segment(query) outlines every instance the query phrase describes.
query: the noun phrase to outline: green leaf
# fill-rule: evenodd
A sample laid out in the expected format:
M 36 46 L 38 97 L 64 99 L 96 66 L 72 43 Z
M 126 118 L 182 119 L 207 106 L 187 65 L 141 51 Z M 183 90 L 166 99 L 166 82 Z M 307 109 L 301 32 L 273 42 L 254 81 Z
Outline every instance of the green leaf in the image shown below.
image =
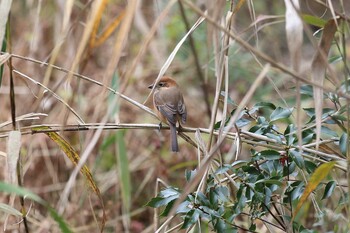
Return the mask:
M 325 126 L 321 126 L 321 133 L 324 134 L 334 137 L 338 137 L 338 134 L 336 132 Z
M 324 108 L 322 111 L 322 119 L 326 117 L 327 117 L 335 112 L 335 110 L 331 108 Z M 314 117 L 315 115 L 315 108 L 303 108 L 303 109 L 309 117 Z
M 265 191 L 265 193 L 264 202 L 267 207 L 269 207 L 271 202 L 272 191 L 267 187 L 264 187 Z
M 186 200 L 186 201 L 183 202 L 179 204 L 178 209 L 177 207 L 176 213 L 186 213 L 190 211 L 192 209 L 188 207 L 193 204 L 192 203 L 192 202 Z M 166 210 L 171 203 L 171 208 L 172 206 L 175 201 L 175 200 L 171 202 L 167 205 Z M 169 210 L 168 213 L 170 210 L 169 208 Z M 164 211 L 165 213 L 165 210 Z
M 304 182 L 295 182 L 295 184 L 298 184 L 293 190 L 291 193 L 291 199 L 292 201 L 298 199 L 302 194 L 304 190 Z
M 1 52 L 6 52 L 7 48 L 7 39 L 5 39 L 5 38 L 9 38 L 10 28 L 10 26 L 9 21 L 7 21 L 6 25 L 5 34 L 4 38 L 2 42 L 1 48 Z M 0 88 L 2 84 L 3 73 L 4 69 L 4 65 L 3 63 L 0 67 Z M 8 19 L 1 19 L 3 20 L 7 20 Z
M 185 217 L 184 222 L 181 228 L 184 229 L 188 228 L 197 222 L 200 216 L 200 211 L 196 209 L 193 209 L 191 210 L 187 213 Z
M 343 59 L 341 55 L 335 55 L 337 56 L 333 56 L 329 58 L 328 62 L 331 64 L 337 63 L 338 62 L 343 60 L 341 59 Z
M 251 120 L 249 119 L 243 118 L 241 118 L 237 120 L 236 123 L 237 127 L 240 128 L 244 127 L 245 126 L 250 124 L 251 122 Z
M 169 202 L 164 209 L 160 214 L 161 217 L 164 217 L 168 215 L 174 204 L 176 200 L 172 200 L 174 201 Z
M 306 160 L 304 162 L 306 170 L 309 174 L 313 173 L 317 167 L 317 166 L 314 162 Z
M 348 147 L 349 145 L 348 137 L 346 133 L 343 133 L 341 137 L 340 138 L 339 142 L 339 146 L 341 153 L 345 156 L 346 156 Z
M 197 195 L 197 199 L 200 205 L 205 206 L 209 206 L 210 204 L 210 203 L 206 195 L 205 196 L 202 192 L 198 192 Z
M 266 150 L 259 152 L 260 156 L 261 156 L 267 160 L 273 160 L 280 159 L 281 156 L 279 152 L 274 150 Z
M 166 198 L 172 196 L 179 196 L 180 194 L 178 190 L 174 188 L 170 187 L 171 188 L 168 188 L 164 190 L 163 189 L 160 193 L 160 196 Z
M 210 207 L 213 209 L 217 209 L 218 207 L 219 202 L 218 201 L 218 196 L 216 192 L 215 193 L 215 189 L 211 188 L 209 191 L 209 197 Z
M 156 208 L 167 205 L 167 204 L 176 199 L 177 199 L 177 196 L 173 196 L 166 198 L 161 197 L 157 196 L 157 197 L 151 199 L 151 201 L 149 201 L 146 205 L 146 206 L 150 206 L 151 207 Z
M 253 107 L 254 108 L 259 108 L 257 109 L 264 108 L 269 108 L 273 110 L 277 108 L 276 107 L 273 103 L 267 102 L 260 102 L 256 103 Z
M 272 110 L 276 109 L 276 106 L 273 104 L 269 102 L 260 102 L 256 103 L 249 111 L 249 114 L 253 114 L 261 109 L 272 109 Z
M 289 124 L 284 133 L 284 135 L 287 141 L 287 145 L 292 145 L 296 141 L 296 137 L 294 132 L 296 132 L 296 128 L 293 124 Z
M 256 224 L 253 223 L 255 222 L 252 222 L 249 228 L 249 231 L 254 232 L 256 231 Z
M 302 18 L 304 22 L 314 26 L 316 26 L 320 28 L 323 28 L 327 22 L 327 21 L 319 17 L 307 14 L 302 14 Z
M 215 172 L 216 175 L 222 174 L 228 171 L 228 169 L 229 171 L 231 167 L 227 165 L 225 165 L 223 166 L 218 168 Z
M 227 98 L 228 97 L 227 103 L 235 106 L 238 106 L 231 98 L 228 94 Z M 222 95 L 225 99 L 226 95 L 225 91 L 221 91 L 220 93 L 221 97 Z
M 332 181 L 328 182 L 325 188 L 325 189 L 322 199 L 325 199 L 331 196 L 336 186 L 336 182 L 335 181 Z
M 283 176 L 287 176 L 292 174 L 295 170 L 297 166 L 296 163 L 290 163 L 289 166 L 284 166 L 283 169 Z
M 214 191 L 218 197 L 222 202 L 227 202 L 229 201 L 228 197 L 229 195 L 228 188 L 223 186 L 218 186 Z
M 304 169 L 305 167 L 305 165 L 304 160 L 300 152 L 295 150 L 290 150 L 289 152 L 292 159 L 300 169 Z
M 119 102 L 117 100 L 115 93 L 111 92 L 109 92 L 107 101 L 108 103 L 108 114 L 110 118 L 114 118 L 115 114 L 119 112 L 120 106 Z M 114 90 L 118 90 L 119 86 L 120 79 L 118 73 L 119 72 L 114 72 L 113 77 L 111 81 L 111 88 Z
M 149 207 L 157 208 L 161 206 L 163 206 L 169 203 L 171 201 L 166 201 L 165 198 L 157 196 L 157 197 L 152 198 L 147 204 L 146 202 L 146 206 L 151 206 Z
M 292 114 L 293 108 L 286 109 L 281 107 L 277 107 L 271 114 L 270 117 L 270 121 L 274 121 L 282 119 L 286 119 L 287 118 Z
M 311 85 L 305 84 L 307 85 L 301 85 L 300 89 L 300 93 L 307 96 L 312 97 L 313 97 L 313 87 Z
M 185 177 L 187 182 L 188 182 L 194 177 L 196 173 L 196 169 L 194 170 L 186 170 L 185 173 Z
M 24 188 L 9 184 L 8 183 L 0 182 L 0 191 L 7 193 L 15 194 L 20 196 L 25 197 L 34 201 L 42 205 L 45 205 L 46 203 L 42 198 L 37 195 L 33 193 L 29 190 Z
M 232 232 L 234 233 L 235 231 L 235 229 L 231 226 L 227 224 L 221 219 L 216 219 L 216 223 L 214 225 L 215 232 L 222 233 L 227 233 Z
M 339 114 L 334 114 L 336 115 L 332 115 L 332 119 L 342 121 L 346 121 L 347 119 L 347 117 Z
M 151 207 L 156 208 L 166 205 L 172 201 L 178 198 L 180 194 L 177 190 L 171 187 L 170 187 L 160 192 L 157 197 L 152 198 L 146 205 Z
M 255 184 L 265 183 L 266 184 L 273 184 L 278 186 L 282 186 L 283 184 L 284 183 L 278 180 L 272 179 L 261 179 L 263 180 L 258 180 Z
M 117 136 L 117 141 L 116 148 L 118 152 L 117 154 L 118 176 L 119 181 L 120 185 L 120 189 L 121 195 L 123 202 L 122 202 L 124 214 L 129 214 L 131 206 L 131 182 L 129 166 L 129 161 L 128 159 L 126 146 L 124 138 L 125 132 L 124 130 L 119 130 L 116 132 Z
M 231 164 L 231 167 L 234 167 L 238 165 L 244 165 L 248 163 L 248 161 L 244 160 L 237 160 Z
M 313 139 L 315 136 L 315 132 L 313 130 L 309 129 L 310 130 L 304 130 L 302 133 L 302 143 L 303 145 L 311 143 Z

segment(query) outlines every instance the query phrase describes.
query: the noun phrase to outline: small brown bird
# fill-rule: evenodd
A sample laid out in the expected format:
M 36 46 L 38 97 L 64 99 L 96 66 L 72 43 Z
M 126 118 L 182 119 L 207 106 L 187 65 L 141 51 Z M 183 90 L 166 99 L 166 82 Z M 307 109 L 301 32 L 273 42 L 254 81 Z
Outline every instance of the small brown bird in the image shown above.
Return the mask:
M 180 119 L 183 124 L 186 122 L 187 112 L 183 97 L 179 87 L 175 80 L 167 76 L 163 76 L 160 80 L 155 86 L 155 90 L 153 96 L 153 104 L 159 118 L 170 126 L 171 140 L 171 149 L 174 153 L 179 151 L 177 137 L 176 127 L 176 123 L 179 122 L 179 128 L 180 126 Z M 153 84 L 147 87 L 152 89 L 155 84 Z

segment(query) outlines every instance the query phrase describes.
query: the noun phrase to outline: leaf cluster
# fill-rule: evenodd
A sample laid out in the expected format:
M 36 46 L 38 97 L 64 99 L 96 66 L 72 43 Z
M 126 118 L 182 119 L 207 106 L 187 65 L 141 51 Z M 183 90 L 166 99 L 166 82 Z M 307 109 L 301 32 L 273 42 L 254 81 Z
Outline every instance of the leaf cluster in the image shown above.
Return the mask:
M 266 102 L 256 103 L 252 108 L 246 108 L 241 112 L 236 124 L 239 128 L 248 127 L 248 132 L 267 138 L 269 140 L 256 139 L 243 141 L 250 146 L 250 158 L 223 164 L 217 160 L 212 165 L 216 164 L 215 169 L 208 173 L 205 182 L 205 187 L 189 194 L 179 206 L 173 206 L 181 194 L 180 188 L 168 187 L 147 203 L 148 207 L 163 208 L 161 216 L 166 217 L 172 208 L 176 208 L 176 213 L 182 220 L 182 228 L 207 227 L 216 232 L 238 232 L 239 229 L 255 233 L 261 224 L 284 231 L 291 229 L 295 232 L 306 232 L 310 224 L 298 221 L 303 213 L 302 206 L 309 202 L 307 198 L 312 192 L 312 199 L 319 205 L 323 205 L 333 195 L 336 188 L 342 190 L 337 181 L 328 175 L 335 164 L 329 157 L 322 157 L 303 147 L 310 148 L 315 139 L 315 111 L 311 108 L 303 109 L 308 118 L 307 125 L 302 130 L 302 148 L 300 148 L 297 133 L 298 129 L 293 123 L 293 108 L 285 108 Z M 325 108 L 322 117 L 324 121 L 322 128 L 323 138 L 331 138 L 331 142 L 341 153 L 336 154 L 341 161 L 346 145 L 345 132 L 340 133 L 343 125 L 342 119 L 344 111 L 339 101 L 338 109 Z M 196 176 L 197 170 L 187 171 L 185 176 L 188 183 Z M 340 209 L 345 208 L 344 201 L 348 196 L 344 194 L 337 197 Z M 216 126 L 218 130 L 222 122 L 217 122 Z M 234 108 L 230 115 L 234 115 Z M 322 182 L 325 177 L 328 181 Z M 229 101 L 233 106 L 235 102 Z M 329 94 L 324 96 L 329 99 Z M 307 87 L 303 87 L 304 93 Z M 227 118 L 226 123 L 231 119 Z

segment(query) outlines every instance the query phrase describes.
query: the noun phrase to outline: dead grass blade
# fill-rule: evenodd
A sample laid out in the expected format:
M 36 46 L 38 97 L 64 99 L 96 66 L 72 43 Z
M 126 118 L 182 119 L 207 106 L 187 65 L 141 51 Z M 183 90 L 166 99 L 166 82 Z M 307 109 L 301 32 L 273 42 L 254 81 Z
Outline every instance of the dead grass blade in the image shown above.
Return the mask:
M 45 117 L 49 115 L 42 113 L 29 113 L 27 114 L 26 114 L 16 117 L 15 121 L 17 122 L 29 120 L 36 120 L 41 118 L 39 117 L 45 116 Z M 0 124 L 0 128 L 2 128 L 6 126 L 11 124 L 12 122 L 12 120 L 8 120 L 8 121 L 1 123 Z
M 288 47 L 290 52 L 291 62 L 293 69 L 297 72 L 299 72 L 300 68 L 301 57 L 301 53 L 303 38 L 303 23 L 300 17 L 298 12 L 300 7 L 299 6 L 299 0 L 285 0 L 285 4 L 286 8 L 285 18 L 286 24 L 285 23 L 287 39 Z
M 239 0 L 234 9 L 232 13 L 233 14 L 234 14 L 240 10 L 240 9 L 246 1 L 247 0 Z
M 323 101 L 323 85 L 326 72 L 326 68 L 328 63 L 327 58 L 333 39 L 335 33 L 337 29 L 336 20 L 332 19 L 326 23 L 323 32 L 322 37 L 317 50 L 312 60 L 311 69 L 311 76 L 313 83 L 319 83 L 320 87 L 316 86 L 313 86 L 313 94 L 315 102 L 316 127 L 316 149 L 318 149 L 318 144 L 320 140 L 321 128 L 322 115 Z
M 102 16 L 105 8 L 108 3 L 108 1 L 106 0 L 102 0 L 102 1 L 98 8 L 93 26 L 91 33 L 90 39 L 89 42 L 89 50 L 94 49 L 92 48 L 96 47 L 97 33 L 99 26 L 100 25 Z
M 3 53 L 5 54 L 1 54 L 0 57 L 0 66 L 4 64 L 4 63 L 8 61 L 11 56 L 9 53 Z
M 186 34 L 178 43 L 175 47 L 162 67 L 154 83 L 157 83 L 164 74 L 169 67 L 175 56 L 180 48 L 187 38 L 189 34 L 190 34 L 203 22 L 205 18 L 204 17 L 200 17 L 192 27 Z M 149 98 L 152 94 L 156 85 L 154 85 L 153 88 L 149 94 L 144 102 L 144 105 L 148 100 Z
M 125 16 L 125 12 L 123 10 L 123 12 L 119 14 L 115 20 L 111 23 L 107 27 L 98 38 L 94 46 L 97 47 L 104 43 L 116 29 L 117 28 L 124 17 Z
M 7 146 L 7 160 L 6 158 L 7 166 L 7 180 L 8 180 L 10 184 L 17 184 L 17 174 L 16 170 L 18 159 L 19 161 L 19 156 L 21 144 L 21 135 L 20 131 L 11 131 L 9 135 Z
M 102 16 L 105 9 L 108 4 L 108 0 L 103 0 L 102 4 L 101 4 L 96 17 L 95 20 L 91 34 L 90 40 L 89 43 L 89 50 L 99 46 L 105 42 L 115 30 L 119 25 L 121 21 L 124 17 L 125 15 L 125 11 L 124 11 L 117 16 L 117 18 L 112 21 L 104 30 L 100 36 L 98 36 L 98 29 L 100 25 Z
M 73 147 L 60 135 L 56 132 L 46 132 L 45 134 L 53 141 L 58 145 L 60 149 L 64 152 L 71 162 L 76 166 L 77 166 L 80 160 L 80 157 Z M 84 175 L 87 180 L 89 185 L 93 191 L 97 196 L 99 199 L 101 206 L 103 210 L 103 216 L 101 222 L 101 232 L 103 231 L 104 225 L 106 220 L 105 211 L 101 194 L 99 189 L 96 184 L 92 175 L 89 169 L 86 165 L 83 165 L 80 170 L 80 172 Z M 44 129 L 48 129 L 50 128 L 44 126 L 42 127 L 38 127 L 35 129 L 39 130 Z
M 6 166 L 6 177 L 7 183 L 14 185 L 18 185 L 18 176 L 20 176 L 17 169 L 18 167 L 18 163 L 20 158 L 21 138 L 21 132 L 19 131 L 11 131 L 9 134 L 7 145 Z M 9 203 L 9 207 L 10 207 L 14 206 L 15 196 L 13 193 L 10 197 Z M 10 215 L 11 214 L 7 213 L 5 219 L 3 228 L 5 232 L 6 231 L 8 219 L 9 219 Z M 20 216 L 24 217 L 22 214 Z

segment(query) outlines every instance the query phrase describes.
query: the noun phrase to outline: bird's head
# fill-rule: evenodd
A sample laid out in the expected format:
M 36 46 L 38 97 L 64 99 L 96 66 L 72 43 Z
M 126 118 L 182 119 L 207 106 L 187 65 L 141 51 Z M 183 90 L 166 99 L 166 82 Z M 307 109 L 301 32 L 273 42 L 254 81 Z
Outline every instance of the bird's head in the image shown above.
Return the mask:
M 178 86 L 175 80 L 167 76 L 163 76 L 155 86 L 155 89 L 163 89 L 172 87 L 176 87 Z M 154 86 L 154 84 L 152 84 L 147 87 L 150 89 L 152 89 Z

